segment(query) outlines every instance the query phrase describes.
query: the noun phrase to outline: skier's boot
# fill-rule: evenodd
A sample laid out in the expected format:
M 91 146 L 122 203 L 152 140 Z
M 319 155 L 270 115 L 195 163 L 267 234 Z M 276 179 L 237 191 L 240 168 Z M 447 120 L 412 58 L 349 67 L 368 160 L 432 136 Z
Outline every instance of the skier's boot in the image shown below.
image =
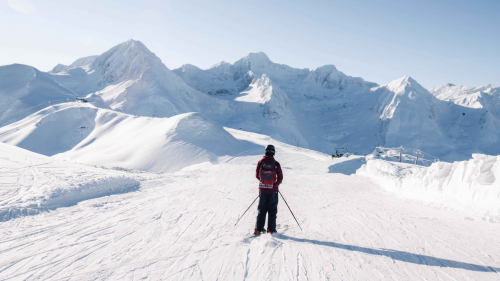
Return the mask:
M 272 234 L 273 234 L 277 233 L 276 229 L 269 229 L 268 227 L 267 232 L 267 233 Z
M 265 231 L 260 230 L 260 231 L 255 228 L 254 230 L 254 234 L 255 236 L 259 236 L 263 233 L 265 233 Z

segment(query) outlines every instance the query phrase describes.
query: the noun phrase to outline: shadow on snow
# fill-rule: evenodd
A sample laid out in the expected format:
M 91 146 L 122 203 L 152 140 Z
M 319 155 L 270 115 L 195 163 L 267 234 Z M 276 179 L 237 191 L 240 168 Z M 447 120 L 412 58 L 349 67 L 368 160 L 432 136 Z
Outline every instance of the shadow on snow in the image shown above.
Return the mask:
M 351 175 L 356 173 L 356 169 L 357 171 L 362 165 L 366 163 L 366 162 L 365 158 L 357 158 L 349 160 L 348 160 L 329 166 L 329 173 L 340 173 L 346 175 Z
M 418 264 L 432 266 L 455 268 L 463 269 L 467 270 L 485 272 L 500 272 L 500 268 L 480 265 L 444 259 L 423 255 L 400 251 L 384 249 L 373 249 L 364 247 L 341 244 L 339 243 L 297 238 L 292 237 L 281 234 L 279 237 L 280 239 L 323 246 L 364 253 L 371 255 L 385 256 L 395 260 L 403 261 L 404 262 Z

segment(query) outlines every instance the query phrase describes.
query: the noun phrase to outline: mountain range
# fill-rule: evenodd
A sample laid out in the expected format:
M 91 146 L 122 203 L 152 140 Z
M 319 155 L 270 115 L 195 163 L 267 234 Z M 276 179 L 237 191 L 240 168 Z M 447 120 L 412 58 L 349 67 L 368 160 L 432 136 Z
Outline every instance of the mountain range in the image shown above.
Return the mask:
M 161 125 L 147 126 L 157 118 L 181 118 L 182 122 L 166 121 L 178 125 L 145 139 L 137 138 L 136 146 L 166 146 L 168 142 L 162 140 L 183 131 L 183 139 L 193 139 L 185 136 L 211 128 L 206 132 L 217 132 L 221 144 L 236 143 L 221 131 L 225 127 L 267 135 L 282 142 L 331 154 L 336 152 L 369 153 L 377 146 L 418 148 L 445 161 L 468 160 L 473 153 L 500 154 L 500 148 L 497 144 L 500 139 L 500 87 L 489 86 L 477 87 L 454 86 L 450 84 L 426 89 L 411 77 L 405 76 L 384 85 L 368 82 L 361 78 L 348 76 L 332 65 L 326 65 L 313 70 L 296 68 L 272 62 L 265 53 L 252 53 L 234 63 L 221 62 L 205 70 L 192 65 L 186 65 L 174 70 L 168 69 L 155 54 L 139 41 L 129 40 L 100 55 L 81 58 L 68 66 L 59 64 L 46 73 L 25 65 L 0 66 L 0 126 L 0 140 L 48 155 L 60 154 L 73 159 L 95 163 L 77 152 L 96 143 L 112 145 L 114 141 L 109 137 L 126 138 L 110 132 L 118 127 L 135 129 L 128 131 L 129 135 L 145 133 L 141 128 L 162 131 Z M 66 132 L 47 128 L 46 132 L 57 138 L 72 132 L 73 136 L 64 144 L 52 141 L 45 149 L 33 144 L 33 136 L 47 123 L 54 127 L 64 123 Z M 76 97 L 86 97 L 89 102 L 88 106 L 54 105 L 74 101 Z M 118 164 L 132 152 L 128 151 L 116 156 L 113 165 Z M 153 166 L 155 171 L 171 171 L 173 167 Z M 142 126 L 127 125 L 121 120 L 136 120 Z M 220 150 L 205 155 L 223 155 Z M 196 111 L 196 115 L 181 115 Z M 196 147 L 203 146 L 201 142 L 196 142 Z M 202 156 L 206 159 L 215 159 L 211 156 Z

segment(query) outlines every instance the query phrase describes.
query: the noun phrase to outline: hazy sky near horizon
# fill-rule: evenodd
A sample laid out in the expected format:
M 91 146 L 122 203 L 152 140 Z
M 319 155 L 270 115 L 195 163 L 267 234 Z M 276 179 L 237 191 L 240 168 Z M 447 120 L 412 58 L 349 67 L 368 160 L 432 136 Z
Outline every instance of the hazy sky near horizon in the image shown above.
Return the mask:
M 232 63 L 252 52 L 265 52 L 272 61 L 298 68 L 314 68 L 331 63 L 348 75 L 383 84 L 407 75 L 411 76 L 425 87 L 451 83 L 472 86 L 489 84 L 500 85 L 500 0 L 426 0 L 414 1 L 388 0 L 312 1 L 276 0 L 236 1 L 172 0 L 168 1 L 146 0 L 139 1 L 131 0 L 114 1 L 108 0 L 64 1 L 5 0 L 0 3 L 0 65 L 19 63 L 31 65 L 46 72 L 59 63 L 68 64 L 81 57 L 101 54 L 114 46 L 131 38 L 141 41 L 172 70 L 188 63 L 205 69 L 221 61 Z

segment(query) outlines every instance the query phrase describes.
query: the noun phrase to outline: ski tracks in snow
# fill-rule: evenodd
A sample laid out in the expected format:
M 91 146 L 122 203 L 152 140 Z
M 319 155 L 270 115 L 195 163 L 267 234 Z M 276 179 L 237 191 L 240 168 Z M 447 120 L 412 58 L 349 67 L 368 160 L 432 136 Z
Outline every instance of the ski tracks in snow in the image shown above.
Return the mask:
M 284 202 L 280 202 L 278 213 L 279 234 L 248 238 L 254 227 L 257 206 L 253 206 L 235 228 L 234 224 L 257 194 L 257 183 L 254 177 L 254 164 L 259 157 L 246 156 L 218 165 L 200 164 L 174 174 L 159 175 L 155 178 L 142 180 L 140 190 L 82 201 L 73 206 L 1 222 L 0 243 L 0 280 L 30 279 L 75 280 L 89 279 L 214 280 L 395 280 L 498 280 L 500 276 L 500 240 L 497 236 L 500 225 L 479 220 L 464 219 L 460 213 L 432 208 L 395 198 L 385 193 L 368 179 L 353 175 L 327 173 L 332 162 L 290 154 L 277 159 L 286 167 L 284 183 L 280 188 L 304 230 L 300 231 Z M 22 185 L 28 184 L 30 176 L 22 176 Z

